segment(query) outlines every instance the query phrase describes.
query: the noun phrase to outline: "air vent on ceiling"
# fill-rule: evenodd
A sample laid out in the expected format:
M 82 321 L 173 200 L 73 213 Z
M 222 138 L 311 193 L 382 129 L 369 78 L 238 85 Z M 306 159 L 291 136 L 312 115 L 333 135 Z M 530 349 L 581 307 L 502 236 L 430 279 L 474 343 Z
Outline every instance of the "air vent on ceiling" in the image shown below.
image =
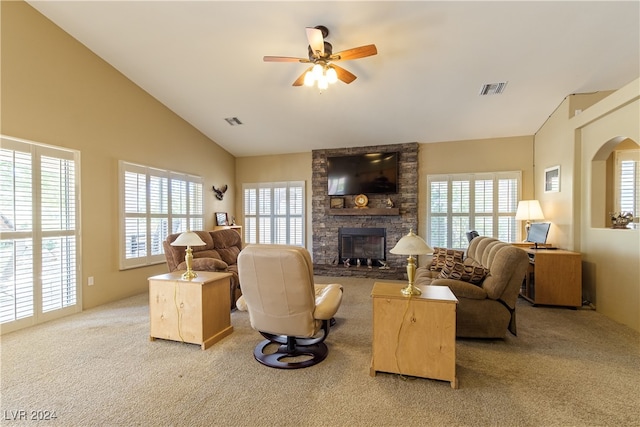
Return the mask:
M 229 118 L 225 118 L 225 121 L 232 126 L 240 125 L 243 123 L 236 117 L 227 117 Z
M 500 94 L 504 91 L 506 86 L 508 82 L 498 82 L 500 83 L 495 83 L 485 84 L 483 85 L 479 94 L 480 95 L 482 96 L 487 95 Z

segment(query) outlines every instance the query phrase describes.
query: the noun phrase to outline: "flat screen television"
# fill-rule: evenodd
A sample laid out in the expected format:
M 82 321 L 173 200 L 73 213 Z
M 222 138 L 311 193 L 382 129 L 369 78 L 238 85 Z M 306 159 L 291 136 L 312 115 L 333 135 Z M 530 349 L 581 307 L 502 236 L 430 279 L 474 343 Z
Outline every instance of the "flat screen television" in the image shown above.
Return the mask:
M 526 242 L 534 243 L 535 247 L 539 244 L 545 244 L 550 227 L 551 223 L 531 223 L 529 230 L 527 235 Z
M 327 157 L 328 187 L 328 194 L 331 196 L 365 194 L 390 194 L 398 192 L 398 152 L 378 152 L 356 155 Z

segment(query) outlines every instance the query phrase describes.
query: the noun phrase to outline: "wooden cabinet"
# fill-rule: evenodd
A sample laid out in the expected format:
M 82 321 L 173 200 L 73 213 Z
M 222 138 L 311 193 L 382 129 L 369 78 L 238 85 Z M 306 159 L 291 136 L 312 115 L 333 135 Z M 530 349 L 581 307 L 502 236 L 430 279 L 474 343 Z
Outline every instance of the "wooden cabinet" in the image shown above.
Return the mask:
M 581 254 L 564 250 L 532 249 L 526 248 L 530 262 L 528 270 L 520 292 L 522 297 L 534 304 L 578 307 L 582 306 L 582 275 Z
M 449 381 L 452 388 L 457 388 L 457 381 L 455 372 L 456 354 L 455 342 L 456 326 L 456 309 L 457 299 L 447 286 L 419 286 L 422 295 L 408 297 L 402 294 L 401 290 L 406 284 L 376 282 L 372 290 L 373 308 L 373 351 L 369 375 L 375 376 L 377 372 L 386 372 Z
M 203 350 L 232 333 L 233 329 L 230 323 L 230 295 L 229 290 L 231 273 L 197 271 L 198 277 L 191 280 L 185 280 L 181 279 L 182 271 L 176 271 L 171 273 L 150 277 L 149 286 L 150 340 L 157 338 L 199 344 Z

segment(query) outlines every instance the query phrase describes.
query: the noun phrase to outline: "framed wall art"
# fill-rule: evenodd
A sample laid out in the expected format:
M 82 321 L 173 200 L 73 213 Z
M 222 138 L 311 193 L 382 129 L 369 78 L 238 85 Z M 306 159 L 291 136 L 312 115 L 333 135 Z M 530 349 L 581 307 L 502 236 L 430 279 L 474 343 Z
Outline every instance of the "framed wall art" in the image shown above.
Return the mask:
M 217 226 L 227 226 L 229 225 L 228 216 L 226 212 L 216 212 L 215 214 Z
M 544 193 L 548 193 L 555 192 L 560 192 L 560 165 L 555 166 L 551 167 L 545 169 Z

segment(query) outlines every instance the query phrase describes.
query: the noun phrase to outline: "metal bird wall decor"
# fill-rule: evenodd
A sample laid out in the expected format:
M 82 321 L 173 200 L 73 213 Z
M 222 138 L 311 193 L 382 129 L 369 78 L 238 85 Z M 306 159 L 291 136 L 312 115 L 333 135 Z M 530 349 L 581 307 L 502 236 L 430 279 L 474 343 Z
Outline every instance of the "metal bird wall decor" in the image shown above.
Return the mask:
M 217 199 L 219 200 L 223 200 L 224 195 L 228 188 L 228 185 L 225 185 L 218 189 L 214 186 L 212 187 Z

